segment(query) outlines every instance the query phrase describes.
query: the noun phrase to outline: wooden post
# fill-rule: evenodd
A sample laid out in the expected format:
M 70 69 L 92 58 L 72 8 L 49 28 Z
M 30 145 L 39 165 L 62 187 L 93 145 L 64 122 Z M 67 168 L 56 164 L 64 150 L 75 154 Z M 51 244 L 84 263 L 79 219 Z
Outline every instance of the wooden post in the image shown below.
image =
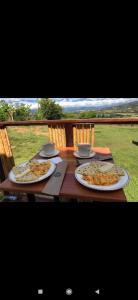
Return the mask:
M 68 147 L 72 147 L 73 145 L 73 128 L 72 124 L 65 124 L 65 128 L 66 140 L 66 146 Z

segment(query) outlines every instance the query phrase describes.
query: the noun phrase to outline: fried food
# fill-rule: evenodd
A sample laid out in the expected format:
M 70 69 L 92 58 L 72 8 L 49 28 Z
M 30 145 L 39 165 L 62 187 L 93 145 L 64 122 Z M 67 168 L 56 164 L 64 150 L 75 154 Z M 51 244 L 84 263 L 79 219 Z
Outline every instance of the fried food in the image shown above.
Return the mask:
M 119 176 L 115 174 L 99 173 L 94 174 L 96 175 L 86 176 L 88 175 L 83 175 L 83 179 L 87 181 L 89 184 L 96 185 L 104 185 L 102 186 L 111 185 L 117 183 L 119 180 Z
M 39 176 L 38 177 L 43 175 L 48 172 L 49 169 L 51 165 L 50 162 L 45 162 L 41 163 L 37 162 L 31 162 L 30 165 L 30 169 L 33 175 L 34 174 L 35 176 Z
M 16 180 L 16 181 L 21 182 L 29 182 L 37 180 L 40 177 L 47 173 L 51 166 L 51 163 L 48 161 L 44 162 L 33 161 L 29 162 L 28 162 L 24 165 L 17 166 L 12 169 L 13 172 L 15 176 Z
M 28 174 L 24 175 L 21 177 L 16 177 L 16 181 L 19 182 L 17 181 L 22 182 L 30 182 L 35 180 L 39 178 L 30 172 Z
M 102 186 L 110 185 L 114 184 L 118 182 L 120 178 L 120 176 L 124 176 L 125 173 L 124 173 L 123 169 L 113 164 L 108 162 L 94 161 L 86 165 L 82 166 L 79 167 L 77 173 L 81 175 L 82 175 L 83 180 L 87 181 L 89 184 L 96 185 L 104 185 Z

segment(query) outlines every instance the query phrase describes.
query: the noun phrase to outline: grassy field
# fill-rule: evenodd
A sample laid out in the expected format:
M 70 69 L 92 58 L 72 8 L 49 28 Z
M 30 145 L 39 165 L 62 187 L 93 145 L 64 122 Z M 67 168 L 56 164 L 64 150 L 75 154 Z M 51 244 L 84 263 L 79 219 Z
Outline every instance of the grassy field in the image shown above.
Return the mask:
M 115 125 L 95 125 L 95 146 L 104 147 L 110 147 L 114 157 L 115 163 L 123 167 L 128 170 L 131 179 L 129 185 L 125 189 L 125 193 L 128 201 L 136 201 L 138 198 L 138 170 L 137 166 L 138 156 L 138 146 L 133 145 L 131 140 L 138 140 L 138 125 L 133 126 L 123 125 L 119 126 Z M 47 126 L 31 126 L 29 127 L 14 127 L 8 128 L 8 132 L 16 164 L 18 164 L 26 160 L 31 158 L 36 152 L 40 150 L 42 145 L 46 143 L 49 139 L 48 133 Z

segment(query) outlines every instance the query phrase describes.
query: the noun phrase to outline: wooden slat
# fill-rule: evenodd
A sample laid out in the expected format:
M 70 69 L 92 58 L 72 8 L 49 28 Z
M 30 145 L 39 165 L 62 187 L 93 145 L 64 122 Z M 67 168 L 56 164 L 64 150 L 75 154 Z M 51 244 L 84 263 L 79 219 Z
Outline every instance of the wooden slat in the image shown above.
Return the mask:
M 55 129 L 55 143 L 56 147 L 59 147 L 59 143 L 58 134 L 58 129 L 56 124 Z
M 65 126 L 62 125 L 62 143 L 63 147 L 66 147 L 66 137 L 65 130 Z
M 52 125 L 48 126 L 49 136 L 51 142 L 52 140 L 52 131 L 51 126 Z
M 54 144 L 55 142 L 55 128 L 52 127 L 53 140 Z
M 83 143 L 90 143 L 93 147 L 94 143 L 94 124 L 84 123 L 86 124 L 82 123 L 78 123 L 80 124 L 74 124 L 73 127 L 74 127 L 73 132 L 74 138 L 73 136 L 74 146 L 76 145 L 74 144 Z
M 92 127 L 92 145 L 94 148 L 94 127 Z
M 65 147 L 66 145 L 65 130 L 64 126 L 62 124 L 60 125 L 52 125 L 54 126 L 50 125 L 49 127 L 50 141 L 55 143 L 56 147 L 61 148 L 61 147 Z
M 83 143 L 83 129 L 81 124 L 80 127 L 80 143 Z
M 65 126 L 63 126 L 63 144 L 65 148 L 67 144 L 66 134 L 65 130 Z
M 60 149 L 60 125 L 57 125 L 57 129 L 58 139 L 58 146 Z
M 77 143 L 79 143 L 79 126 L 77 124 L 76 128 L 77 132 Z
M 61 147 L 60 144 L 60 126 L 59 124 L 57 129 L 58 133 L 58 147 L 60 148 Z
M 87 143 L 90 143 L 90 128 L 89 130 L 88 125 L 86 129 L 87 135 Z
M 14 165 L 14 161 L 12 153 L 11 147 L 8 136 L 7 131 L 5 127 L 1 128 L 0 129 L 0 152 L 1 162 L 3 169 L 2 173 L 4 174 L 5 178 L 7 177 L 9 172 L 12 168 Z
M 87 136 L 86 129 L 86 125 L 84 123 L 84 141 L 86 144 L 87 140 Z

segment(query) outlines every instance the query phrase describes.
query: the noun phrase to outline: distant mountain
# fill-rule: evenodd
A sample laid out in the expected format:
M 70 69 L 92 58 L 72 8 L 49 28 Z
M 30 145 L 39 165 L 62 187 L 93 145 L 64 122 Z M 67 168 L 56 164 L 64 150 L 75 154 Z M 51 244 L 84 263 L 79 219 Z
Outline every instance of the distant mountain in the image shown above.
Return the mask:
M 89 110 L 93 111 L 110 110 L 125 111 L 127 110 L 136 111 L 137 113 L 138 109 L 138 101 L 134 100 L 134 102 L 128 103 L 122 103 L 120 104 L 116 103 L 106 106 L 108 105 L 104 105 L 96 106 L 96 105 L 92 107 L 90 106 L 81 106 L 81 108 L 77 107 L 67 107 L 63 108 L 63 111 L 66 112 L 74 112 L 89 111 Z

